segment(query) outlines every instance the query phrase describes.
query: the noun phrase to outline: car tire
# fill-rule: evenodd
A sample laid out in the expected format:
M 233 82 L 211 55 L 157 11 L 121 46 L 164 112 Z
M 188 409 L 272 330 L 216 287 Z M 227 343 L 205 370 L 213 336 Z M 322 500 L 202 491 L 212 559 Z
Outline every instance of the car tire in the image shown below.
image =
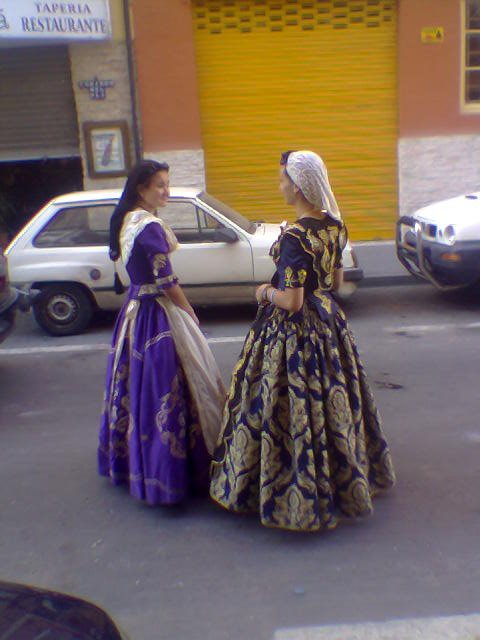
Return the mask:
M 79 285 L 66 283 L 48 286 L 42 289 L 33 302 L 33 311 L 35 319 L 41 328 L 51 335 L 58 336 L 74 335 L 82 332 L 89 325 L 94 311 L 92 302 L 87 292 Z

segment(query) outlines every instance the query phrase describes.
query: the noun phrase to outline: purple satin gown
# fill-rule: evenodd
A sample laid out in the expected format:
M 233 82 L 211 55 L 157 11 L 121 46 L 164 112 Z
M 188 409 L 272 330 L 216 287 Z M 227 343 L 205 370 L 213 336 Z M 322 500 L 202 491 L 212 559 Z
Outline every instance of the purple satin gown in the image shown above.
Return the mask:
M 126 266 L 131 282 L 127 299 L 119 313 L 113 333 L 112 347 L 108 360 L 105 398 L 99 437 L 98 466 L 100 475 L 109 477 L 114 484 L 126 484 L 131 495 L 152 505 L 180 503 L 193 493 L 203 494 L 208 491 L 209 456 L 202 435 L 195 406 L 191 398 L 170 331 L 168 319 L 162 304 L 163 291 L 177 283 L 169 258 L 169 247 L 162 225 L 150 223 L 136 236 Z

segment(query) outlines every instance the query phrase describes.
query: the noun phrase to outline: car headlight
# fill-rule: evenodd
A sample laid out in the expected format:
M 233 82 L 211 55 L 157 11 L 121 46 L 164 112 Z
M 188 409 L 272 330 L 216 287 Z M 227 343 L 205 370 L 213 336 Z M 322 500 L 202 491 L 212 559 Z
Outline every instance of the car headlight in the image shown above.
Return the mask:
M 441 234 L 441 236 L 443 235 L 443 241 L 449 245 L 453 245 L 455 243 L 456 237 L 456 231 L 454 226 L 452 225 L 447 225 L 443 230 L 443 234 Z

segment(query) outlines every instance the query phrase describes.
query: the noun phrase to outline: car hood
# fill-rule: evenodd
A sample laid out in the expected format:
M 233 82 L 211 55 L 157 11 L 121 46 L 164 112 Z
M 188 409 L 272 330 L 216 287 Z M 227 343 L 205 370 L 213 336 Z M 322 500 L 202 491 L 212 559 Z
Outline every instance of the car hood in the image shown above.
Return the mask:
M 418 210 L 414 215 L 415 218 L 424 221 L 433 222 L 439 225 L 446 225 L 450 224 L 457 225 L 468 225 L 476 222 L 480 223 L 480 192 L 459 196 L 431 204 Z
M 277 239 L 280 234 L 281 229 L 280 228 L 280 223 L 259 223 L 255 232 L 255 235 L 262 235 L 268 237 L 272 239 L 272 243 Z

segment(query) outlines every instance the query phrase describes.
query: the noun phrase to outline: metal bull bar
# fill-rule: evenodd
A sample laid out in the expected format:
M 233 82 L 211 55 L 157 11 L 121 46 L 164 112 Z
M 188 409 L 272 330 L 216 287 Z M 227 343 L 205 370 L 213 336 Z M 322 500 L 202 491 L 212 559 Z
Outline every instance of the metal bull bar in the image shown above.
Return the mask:
M 428 267 L 425 256 L 421 222 L 410 216 L 401 216 L 397 222 L 397 255 L 401 263 L 409 272 L 418 277 L 422 277 L 430 282 L 437 288 L 444 291 L 464 288 L 465 285 L 446 285 L 440 282 L 434 275 Z M 404 243 L 401 234 L 401 228 L 402 224 L 411 228 L 415 236 L 415 247 Z M 415 255 L 416 261 L 412 264 L 408 258 L 403 255 L 402 249 L 406 252 Z

